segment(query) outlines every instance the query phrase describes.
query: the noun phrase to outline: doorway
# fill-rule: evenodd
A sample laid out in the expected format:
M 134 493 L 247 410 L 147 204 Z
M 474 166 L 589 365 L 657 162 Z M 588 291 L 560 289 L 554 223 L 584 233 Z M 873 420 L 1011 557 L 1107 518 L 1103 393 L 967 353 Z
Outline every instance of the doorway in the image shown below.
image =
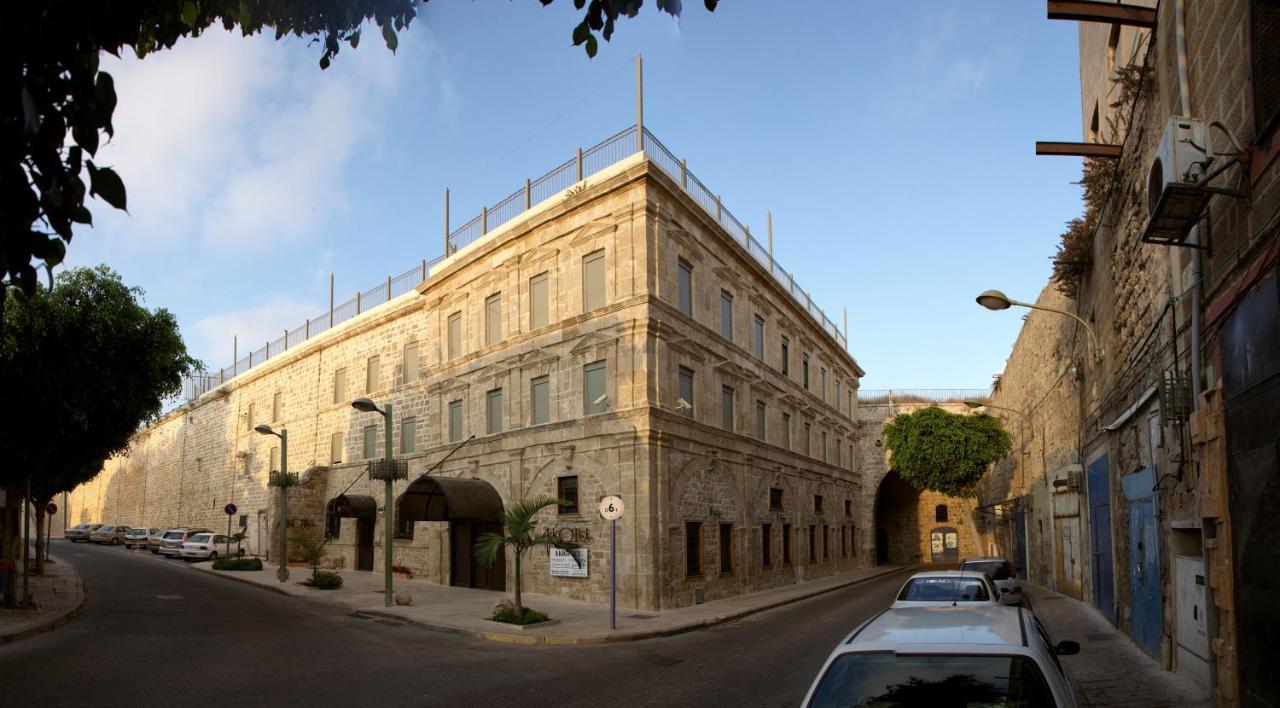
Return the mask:
M 1092 558 L 1092 599 L 1095 606 L 1113 625 L 1116 621 L 1114 594 L 1114 569 L 1113 565 L 1110 502 L 1110 487 L 1108 457 L 1104 454 L 1087 467 L 1087 481 Z
M 476 541 L 485 533 L 502 534 L 503 503 L 496 490 L 489 483 L 476 479 L 438 478 L 424 475 L 413 482 L 397 500 L 397 520 L 404 535 L 412 536 L 414 523 L 418 521 L 447 521 L 450 564 L 450 586 L 505 591 L 506 557 L 501 553 L 491 567 L 476 560 L 473 551 Z
M 370 517 L 357 518 L 356 570 L 367 571 L 373 571 L 374 539 L 374 525 L 375 519 Z

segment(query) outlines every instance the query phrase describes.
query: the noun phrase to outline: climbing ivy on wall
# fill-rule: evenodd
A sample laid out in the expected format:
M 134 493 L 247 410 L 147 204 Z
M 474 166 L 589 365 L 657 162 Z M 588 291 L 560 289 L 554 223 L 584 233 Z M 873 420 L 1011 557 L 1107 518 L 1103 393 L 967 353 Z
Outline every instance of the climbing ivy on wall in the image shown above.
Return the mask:
M 929 407 L 896 416 L 885 428 L 884 439 L 890 450 L 890 465 L 906 482 L 919 489 L 934 491 L 952 496 L 975 496 L 978 483 L 990 464 L 1006 456 L 1011 451 L 1011 438 L 996 418 L 983 414 L 972 415 L 951 413 L 938 407 Z

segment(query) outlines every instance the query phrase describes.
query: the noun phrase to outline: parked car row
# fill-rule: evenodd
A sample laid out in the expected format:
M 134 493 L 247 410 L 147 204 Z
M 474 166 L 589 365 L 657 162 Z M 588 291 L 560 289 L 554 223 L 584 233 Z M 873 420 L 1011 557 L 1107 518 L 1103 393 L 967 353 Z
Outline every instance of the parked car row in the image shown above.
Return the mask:
M 89 524 L 85 523 L 69 528 L 64 532 L 64 537 L 73 542 L 83 541 L 107 545 L 123 545 L 128 549 L 147 549 L 160 555 L 192 561 L 197 560 L 213 560 L 229 551 L 231 556 L 244 555 L 237 545 L 232 549 L 233 542 L 229 536 L 199 527 L 187 527 L 164 529 L 156 527 L 136 528 L 112 524 Z

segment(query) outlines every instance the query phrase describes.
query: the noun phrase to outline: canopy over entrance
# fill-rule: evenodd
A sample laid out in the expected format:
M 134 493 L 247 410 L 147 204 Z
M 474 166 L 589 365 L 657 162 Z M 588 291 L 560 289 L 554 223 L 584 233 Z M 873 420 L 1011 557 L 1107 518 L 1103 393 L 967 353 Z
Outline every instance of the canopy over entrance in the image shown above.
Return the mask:
M 482 480 L 446 478 L 423 476 L 414 481 L 398 499 L 398 516 L 402 523 L 417 521 L 447 521 L 500 522 L 503 511 L 503 503 L 496 490 L 488 483 Z

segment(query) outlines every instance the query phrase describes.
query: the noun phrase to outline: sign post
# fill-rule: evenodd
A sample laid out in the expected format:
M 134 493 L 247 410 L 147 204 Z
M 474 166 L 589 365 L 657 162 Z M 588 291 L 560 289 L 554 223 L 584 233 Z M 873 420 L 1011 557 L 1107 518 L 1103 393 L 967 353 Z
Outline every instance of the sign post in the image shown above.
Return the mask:
M 623 515 L 624 507 L 622 499 L 614 494 L 606 497 L 600 502 L 599 511 L 602 517 L 611 522 L 610 563 L 610 628 L 616 631 L 616 521 Z
M 224 511 L 227 516 L 227 537 L 226 550 L 225 554 L 227 558 L 231 558 L 230 549 L 230 542 L 232 518 L 237 513 L 237 506 L 233 503 L 229 503 L 224 507 Z
M 46 508 L 47 523 L 46 538 L 46 545 L 44 551 L 44 556 L 47 562 L 49 556 L 49 552 L 51 540 L 51 534 L 53 515 L 57 513 L 58 508 L 55 503 L 49 502 Z

